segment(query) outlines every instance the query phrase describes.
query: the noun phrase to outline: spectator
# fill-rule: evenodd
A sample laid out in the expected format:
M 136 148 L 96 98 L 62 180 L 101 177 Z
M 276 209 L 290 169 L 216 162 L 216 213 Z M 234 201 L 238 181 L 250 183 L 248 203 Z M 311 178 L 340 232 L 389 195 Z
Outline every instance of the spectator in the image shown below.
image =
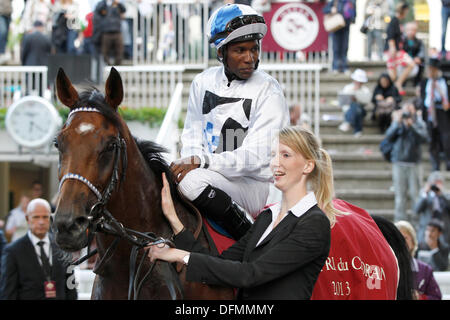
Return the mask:
M 51 51 L 51 43 L 49 38 L 45 35 L 43 22 L 37 20 L 33 25 L 34 29 L 31 33 L 25 34 L 22 41 L 21 48 L 21 59 L 22 65 L 27 66 L 46 66 L 48 63 L 48 57 Z
M 0 280 L 1 278 L 1 259 L 4 247 L 7 245 L 7 241 L 3 232 L 4 231 L 0 229 Z
M 439 286 L 433 274 L 433 270 L 430 265 L 415 258 L 416 253 L 418 246 L 418 242 L 416 237 L 416 233 L 412 225 L 406 221 L 402 220 L 395 223 L 396 226 L 402 234 L 405 240 L 412 258 L 412 269 L 414 277 L 415 296 L 419 300 L 442 300 L 442 295 Z
M 94 14 L 95 13 L 91 12 L 87 14 L 85 18 L 87 22 L 87 26 L 86 27 L 83 31 L 83 36 L 82 53 L 87 55 L 96 56 L 97 52 L 96 47 L 93 40 L 93 16 Z
M 80 9 L 79 2 L 76 0 L 60 0 L 55 3 L 54 8 L 56 19 L 55 18 L 56 23 L 52 29 L 52 39 L 55 32 L 57 35 L 54 42 L 56 48 L 56 52 L 58 53 L 79 54 L 79 41 L 78 39 L 81 28 Z
M 122 16 L 126 10 L 123 4 L 122 4 L 117 0 L 103 0 L 97 4 L 95 11 L 102 19 L 101 26 L 101 52 L 106 64 L 111 65 L 110 55 L 113 51 L 115 60 L 114 61 L 115 65 L 120 65 L 123 57 L 123 39 L 121 31 L 121 22 Z
M 50 0 L 29 0 L 25 2 L 25 6 L 21 20 L 21 27 L 25 33 L 31 32 L 35 29 L 33 25 L 35 21 L 40 21 L 43 25 L 43 34 L 49 35 L 51 31 L 53 12 L 53 6 Z
M 419 193 L 419 165 L 421 161 L 421 143 L 427 141 L 428 137 L 425 124 L 421 118 L 416 114 L 416 110 L 413 104 L 409 102 L 403 105 L 402 109 L 393 112 L 393 121 L 386 132 L 386 136 L 394 145 L 391 155 L 393 183 L 395 191 L 395 210 L 394 221 L 406 220 L 406 205 L 408 191 L 413 208 Z
M 0 299 L 13 300 L 36 300 L 49 299 L 74 300 L 78 297 L 75 288 L 69 288 L 70 283 L 67 278 L 73 276 L 73 274 L 68 273 L 65 265 L 57 251 L 57 247 L 52 243 L 48 232 L 50 224 L 50 205 L 46 200 L 39 198 L 31 200 L 27 208 L 27 220 L 30 230 L 26 235 L 5 247 L 2 259 L 0 286 Z
M 9 28 L 11 20 L 12 6 L 12 0 L 0 0 L 0 64 L 4 63 L 10 59 L 10 54 L 6 50 Z
M 335 73 L 339 72 L 348 74 L 348 66 L 347 55 L 349 39 L 350 24 L 355 22 L 356 14 L 356 0 L 330 0 L 324 8 L 323 10 L 323 14 L 338 13 L 342 14 L 345 20 L 345 27 L 331 33 L 333 53 L 332 71 Z
M 441 16 L 442 20 L 442 26 L 441 47 L 441 59 L 446 59 L 446 47 L 445 49 L 446 37 L 448 19 L 450 16 L 450 0 L 441 0 L 442 2 Z
M 40 198 L 42 197 L 44 192 L 43 191 L 43 186 L 41 182 L 37 180 L 36 180 L 32 182 L 31 187 L 31 197 L 32 199 L 36 198 Z
M 367 38 L 367 50 L 368 60 L 371 61 L 372 59 L 372 47 L 375 42 L 377 49 L 377 56 L 380 61 L 383 57 L 383 50 L 384 46 L 383 41 L 383 33 L 386 28 L 386 24 L 384 19 L 389 13 L 388 2 L 384 0 L 369 0 L 366 2 L 365 15 L 368 22 L 367 27 L 368 27 Z
M 374 106 L 373 110 L 372 119 L 377 121 L 381 132 L 383 135 L 391 123 L 392 112 L 397 109 L 401 101 L 401 97 L 391 79 L 387 73 L 383 73 L 379 78 L 376 86 L 373 93 L 372 98 L 372 102 Z
M 400 25 L 400 21 L 404 19 L 410 7 L 404 2 L 400 2 L 396 7 L 396 14 L 392 17 L 387 29 L 387 34 L 385 48 L 385 54 L 387 61 L 387 66 L 388 72 L 398 89 L 401 96 L 406 94 L 403 88 L 403 84 L 410 75 L 414 68 L 415 64 L 411 57 L 403 50 L 403 39 Z
M 444 179 L 439 171 L 433 171 L 429 176 L 425 185 L 416 204 L 415 211 L 419 218 L 418 235 L 418 241 L 423 243 L 426 226 L 431 219 L 436 218 L 442 220 L 444 223 L 443 240 L 447 243 L 449 243 L 450 237 L 450 203 L 448 195 L 444 191 Z
M 20 238 L 25 235 L 28 230 L 28 225 L 26 219 L 26 209 L 30 200 L 30 196 L 26 193 L 22 193 L 19 204 L 19 206 L 11 210 L 8 216 L 7 221 L 5 228 L 6 235 L 8 239 L 12 242 Z
M 407 54 L 412 58 L 416 66 L 414 67 L 409 76 L 409 78 L 414 77 L 414 86 L 420 85 L 421 78 L 423 74 L 425 58 L 425 47 L 422 41 L 416 37 L 418 29 L 418 25 L 416 21 L 410 21 L 405 26 L 405 33 L 406 37 L 404 40 L 404 49 Z
M 448 266 L 449 254 L 449 249 L 448 244 L 441 239 L 441 235 L 443 230 L 443 224 L 441 220 L 437 219 L 432 219 L 428 224 L 425 233 L 425 240 L 419 244 L 418 259 L 430 264 L 434 271 L 447 271 Z
M 311 118 L 306 113 L 302 112 L 302 110 L 301 105 L 297 104 L 294 104 L 289 107 L 290 119 L 290 124 L 293 125 L 298 125 L 306 129 L 311 129 Z
M 365 71 L 361 69 L 357 69 L 351 74 L 352 83 L 345 86 L 339 95 L 349 96 L 351 101 L 349 105 L 343 105 L 343 109 L 345 116 L 345 121 L 339 126 L 339 130 L 345 132 L 349 130 L 351 125 L 353 128 L 355 137 L 359 137 L 362 135 L 363 127 L 363 121 L 366 114 L 365 105 L 370 102 L 371 94 L 369 88 L 363 84 L 369 82 Z
M 420 87 L 420 96 L 423 113 L 423 117 L 427 124 L 431 142 L 429 147 L 431 164 L 434 171 L 440 170 L 440 153 L 443 152 L 445 160 L 446 170 L 450 171 L 450 117 L 448 97 L 448 87 L 445 79 L 442 75 L 440 68 L 440 61 L 436 58 L 430 58 L 428 64 L 428 72 L 427 79 L 422 80 Z

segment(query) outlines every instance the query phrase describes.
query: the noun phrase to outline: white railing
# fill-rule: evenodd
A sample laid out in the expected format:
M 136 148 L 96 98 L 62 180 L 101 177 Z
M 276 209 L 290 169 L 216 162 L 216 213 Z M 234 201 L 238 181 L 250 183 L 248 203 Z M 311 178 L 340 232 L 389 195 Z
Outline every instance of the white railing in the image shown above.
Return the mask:
M 13 103 L 14 99 L 27 95 L 34 95 L 43 96 L 48 88 L 47 75 L 48 68 L 45 66 L 0 66 L 0 108 L 7 107 Z
M 169 105 L 172 94 L 178 82 L 182 82 L 182 74 L 185 69 L 184 66 L 176 66 L 166 65 L 162 66 L 144 65 L 138 65 L 134 66 L 117 66 L 115 67 L 120 74 L 122 78 L 124 89 L 124 99 L 121 106 L 132 108 L 149 107 L 165 107 Z M 108 76 L 111 67 L 105 67 L 105 71 L 104 80 Z
M 133 17 L 133 64 L 171 65 L 175 64 L 184 65 L 187 69 L 194 68 L 207 68 L 209 59 L 214 60 L 209 54 L 210 47 L 206 35 L 207 22 L 209 17 L 209 0 L 147 0 L 153 8 L 146 14 Z M 296 52 L 283 53 L 262 51 L 261 56 L 263 61 L 267 63 L 288 64 L 308 63 L 321 64 L 329 67 L 332 55 L 329 42 L 329 50 L 308 53 Z
M 283 89 L 288 105 L 299 104 L 301 105 L 302 112 L 306 113 L 312 121 L 312 128 L 316 136 L 319 136 L 320 122 L 320 72 L 323 66 L 319 64 L 295 64 L 291 65 L 283 64 L 267 64 L 261 64 L 260 68 L 274 77 L 279 82 Z
M 182 108 L 182 102 L 183 82 L 178 82 L 174 91 L 170 104 L 168 108 L 162 124 L 159 131 L 155 142 L 164 146 L 168 149 L 169 155 L 165 158 L 169 163 L 174 160 L 178 157 L 178 145 L 180 138 L 180 131 L 178 128 L 178 122 Z
M 330 69 L 333 56 L 331 38 L 328 38 L 328 50 L 313 52 L 305 53 L 301 52 L 273 52 L 261 51 L 261 59 L 264 63 L 273 64 L 319 64 Z
M 181 64 L 189 68 L 202 68 L 207 66 L 208 60 L 208 44 L 204 32 L 209 15 L 208 8 L 209 0 L 148 0 L 152 8 L 147 16 L 134 17 L 133 30 L 133 64 Z
M 433 274 L 440 288 L 442 295 L 442 299 L 445 300 L 450 300 L 450 271 L 438 272 L 434 271 Z

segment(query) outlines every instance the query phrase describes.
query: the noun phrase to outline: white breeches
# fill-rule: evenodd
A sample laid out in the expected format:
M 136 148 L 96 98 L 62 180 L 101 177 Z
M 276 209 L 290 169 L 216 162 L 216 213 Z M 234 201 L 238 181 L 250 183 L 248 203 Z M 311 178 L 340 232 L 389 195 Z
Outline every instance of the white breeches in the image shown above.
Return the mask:
M 232 199 L 246 210 L 254 219 L 266 204 L 269 193 L 269 182 L 265 182 L 259 181 L 246 177 L 230 180 L 219 173 L 211 170 L 201 168 L 197 168 L 189 172 L 178 185 L 179 191 L 187 198 L 191 201 L 195 200 L 203 191 L 208 185 L 210 185 L 223 191 L 229 195 Z

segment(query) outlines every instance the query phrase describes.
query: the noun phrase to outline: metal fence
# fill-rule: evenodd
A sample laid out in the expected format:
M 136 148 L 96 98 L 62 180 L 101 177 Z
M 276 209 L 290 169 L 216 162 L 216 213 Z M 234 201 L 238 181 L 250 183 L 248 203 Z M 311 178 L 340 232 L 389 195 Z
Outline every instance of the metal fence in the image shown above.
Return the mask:
M 121 75 L 124 88 L 124 97 L 122 105 L 129 108 L 150 107 L 167 107 L 169 104 L 177 83 L 182 81 L 182 74 L 185 69 L 185 66 L 169 66 L 171 65 L 161 66 L 146 65 L 144 66 L 119 66 L 115 67 Z M 105 67 L 104 72 L 105 72 L 104 79 L 106 79 L 111 67 Z
M 145 15 L 140 14 L 133 17 L 133 65 L 140 65 L 145 64 L 170 65 L 181 64 L 187 68 L 206 68 L 209 60 L 215 60 L 214 50 L 210 50 L 205 31 L 210 12 L 209 0 L 166 0 L 162 2 L 158 0 L 148 0 L 153 8 Z M 325 51 L 304 53 L 300 52 L 289 52 L 261 51 L 261 61 L 267 63 L 287 64 L 310 63 L 321 64 L 328 67 L 332 57 L 330 49 Z
M 181 64 L 188 68 L 202 68 L 207 66 L 208 60 L 208 45 L 205 35 L 205 27 L 209 16 L 208 7 L 209 0 L 167 0 L 163 1 L 157 0 L 150 0 L 148 1 L 152 6 L 152 10 L 145 15 L 140 15 L 133 18 L 133 64 Z
M 169 153 L 166 159 L 169 163 L 178 158 L 178 150 L 181 130 L 178 129 L 178 120 L 179 120 L 183 105 L 182 106 L 183 83 L 178 82 L 172 96 L 171 100 L 164 119 L 157 136 L 155 142 L 159 144 L 164 145 L 166 149 L 168 149 Z
M 262 63 L 260 68 L 268 73 L 278 80 L 283 89 L 288 105 L 298 104 L 302 107 L 302 112 L 306 113 L 312 121 L 311 125 L 316 136 L 319 136 L 320 122 L 320 72 L 323 66 L 319 64 L 294 64 L 290 65 L 286 64 L 268 64 Z
M 33 95 L 44 96 L 48 90 L 47 73 L 48 68 L 45 66 L 2 66 L 0 69 L 0 108 L 7 107 L 12 104 L 14 100 L 22 96 L 29 95 Z

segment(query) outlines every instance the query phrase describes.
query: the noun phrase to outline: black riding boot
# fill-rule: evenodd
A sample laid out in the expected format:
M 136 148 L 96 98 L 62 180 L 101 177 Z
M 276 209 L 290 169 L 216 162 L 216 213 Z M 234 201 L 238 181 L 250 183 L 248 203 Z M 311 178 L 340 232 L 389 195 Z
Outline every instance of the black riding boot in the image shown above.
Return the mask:
M 246 211 L 230 198 L 231 197 L 221 190 L 208 185 L 205 189 L 193 202 L 193 203 L 206 217 L 211 219 L 225 229 L 234 239 L 239 240 L 250 228 L 252 224 L 246 217 Z

